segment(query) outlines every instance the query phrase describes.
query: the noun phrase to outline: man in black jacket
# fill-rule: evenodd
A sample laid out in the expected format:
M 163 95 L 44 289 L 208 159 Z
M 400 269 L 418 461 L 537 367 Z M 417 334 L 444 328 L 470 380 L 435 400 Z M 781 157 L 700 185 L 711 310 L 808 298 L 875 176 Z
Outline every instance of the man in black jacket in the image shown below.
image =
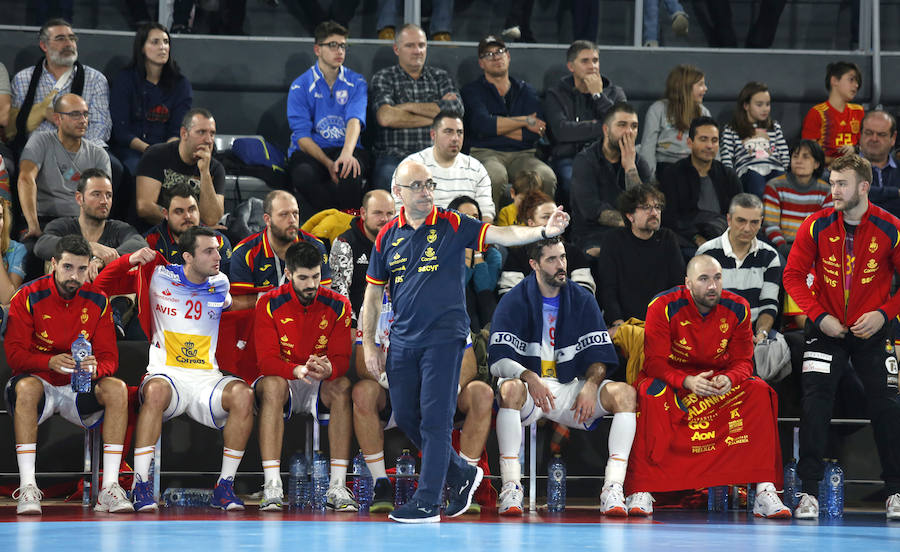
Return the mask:
M 549 138 L 552 144 L 551 165 L 558 178 L 557 198 L 568 210 L 573 160 L 576 154 L 603 136 L 602 125 L 605 114 L 616 103 L 626 101 L 626 94 L 621 87 L 612 85 L 610 80 L 600 73 L 598 47 L 592 41 L 576 40 L 567 50 L 567 67 L 571 74 L 562 78 L 557 84 L 547 90 L 544 105 L 545 116 L 549 127 Z
M 691 155 L 673 165 L 660 176 L 660 187 L 667 200 L 667 208 L 663 218 L 663 225 L 670 228 L 679 235 L 681 246 L 687 258 L 692 257 L 695 250 L 706 241 L 721 235 L 727 228 L 726 213 L 733 197 L 742 191 L 741 183 L 733 169 L 727 167 L 715 159 L 719 149 L 719 126 L 713 118 L 702 116 L 693 120 L 689 130 L 688 145 L 691 149 Z

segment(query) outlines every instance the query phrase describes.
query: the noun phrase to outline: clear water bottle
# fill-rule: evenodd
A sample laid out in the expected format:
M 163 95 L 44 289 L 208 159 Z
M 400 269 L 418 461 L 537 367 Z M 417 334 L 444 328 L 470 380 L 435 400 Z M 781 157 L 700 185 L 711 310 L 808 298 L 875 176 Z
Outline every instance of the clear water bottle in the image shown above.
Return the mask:
M 399 507 L 409 501 L 415 492 L 417 484 L 414 478 L 415 472 L 415 460 L 409 449 L 403 449 L 401 454 L 396 461 L 396 483 L 394 497 L 394 503 L 395 507 Z
M 189 488 L 167 488 L 163 494 L 163 503 L 168 507 L 204 508 L 210 505 L 212 499 L 213 493 L 212 489 Z
M 374 482 L 370 472 L 361 449 L 353 460 L 353 470 L 355 477 L 352 485 L 353 495 L 359 506 L 359 511 L 368 511 L 373 499 L 374 487 Z
M 728 511 L 729 490 L 727 486 L 717 486 L 708 488 L 708 511 L 724 512 Z
M 326 495 L 329 484 L 329 461 L 321 451 L 316 451 L 313 456 L 312 469 L 312 492 L 311 503 L 313 510 L 322 511 L 326 509 Z
M 71 344 L 71 353 L 76 365 L 74 370 L 71 375 L 71 386 L 72 390 L 78 393 L 88 393 L 91 389 L 91 371 L 86 369 L 82 369 L 82 361 L 92 354 L 92 345 L 82 334 Z
M 555 454 L 548 465 L 547 496 L 548 510 L 551 512 L 559 512 L 564 511 L 566 500 L 566 477 L 567 473 L 565 464 L 559 454 Z
M 797 473 L 797 459 L 792 459 L 790 463 L 785 466 L 784 471 L 784 503 L 791 511 L 795 510 L 798 504 L 798 496 L 802 488 L 800 479 Z
M 826 466 L 823 479 L 820 485 L 820 495 L 819 499 L 821 507 L 820 513 L 828 518 L 842 518 L 843 514 L 844 490 L 844 474 L 842 469 L 836 460 L 830 460 Z
M 298 451 L 289 459 L 288 498 L 290 507 L 296 509 L 305 509 L 309 507 L 309 486 L 308 461 L 306 456 L 302 451 Z

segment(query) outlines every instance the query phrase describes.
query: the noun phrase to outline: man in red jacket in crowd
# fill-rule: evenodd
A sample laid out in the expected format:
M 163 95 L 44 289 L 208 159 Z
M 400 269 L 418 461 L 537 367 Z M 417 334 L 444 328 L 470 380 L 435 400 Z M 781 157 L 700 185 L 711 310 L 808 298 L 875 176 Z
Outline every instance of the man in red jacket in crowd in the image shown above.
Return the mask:
M 749 304 L 743 297 L 722 289 L 722 267 L 713 257 L 699 254 L 688 262 L 685 284 L 659 294 L 649 303 L 645 331 L 645 357 L 644 370 L 637 381 L 639 413 L 626 483 L 629 496 L 628 513 L 647 515 L 652 512 L 652 498 L 648 493 L 757 482 L 757 496 L 752 510 L 756 517 L 790 518 L 791 514 L 778 497 L 775 484 L 780 482 L 782 471 L 777 429 L 777 395 L 765 382 L 752 376 L 753 339 Z
M 118 354 L 108 298 L 95 286 L 87 281 L 92 248 L 82 236 L 70 235 L 60 239 L 51 262 L 52 272 L 25 285 L 12 298 L 4 348 L 13 376 L 6 385 L 6 399 L 13 417 L 20 485 L 13 497 L 18 499 L 17 514 L 41 514 L 41 493 L 35 482 L 35 465 L 38 425 L 55 413 L 84 428 L 91 428 L 103 422 L 103 482 L 95 510 L 118 513 L 133 512 L 133 507 L 117 481 L 127 423 L 127 390 L 123 381 L 112 376 L 118 368 Z M 87 393 L 77 393 L 71 388 L 70 379 L 76 365 L 69 348 L 80 335 L 92 344 L 92 353 L 81 362 L 81 367 L 91 371 L 91 390 Z
M 309 413 L 319 420 L 328 419 L 331 466 L 330 484 L 326 494 L 326 504 L 329 509 L 341 511 L 358 511 L 358 506 L 346 484 L 352 434 L 352 417 L 349 380 L 343 375 L 348 371 L 350 358 L 352 309 L 347 298 L 321 285 L 322 255 L 314 244 L 299 240 L 288 247 L 285 253 L 285 267 L 286 283 L 264 294 L 257 303 L 255 312 L 254 335 L 260 378 L 254 382 L 259 408 L 259 440 L 265 482 L 259 510 L 281 510 L 283 497 L 280 464 L 284 422 L 294 412 Z

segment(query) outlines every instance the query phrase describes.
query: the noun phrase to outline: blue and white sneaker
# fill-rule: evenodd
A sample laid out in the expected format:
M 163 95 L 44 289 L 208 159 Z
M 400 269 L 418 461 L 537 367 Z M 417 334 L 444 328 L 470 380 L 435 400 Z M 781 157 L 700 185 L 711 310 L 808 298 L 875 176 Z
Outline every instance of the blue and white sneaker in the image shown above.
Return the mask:
M 210 504 L 211 507 L 218 509 L 223 509 L 227 511 L 237 511 L 244 510 L 244 503 L 235 495 L 233 487 L 233 478 L 229 477 L 230 478 L 220 479 L 213 491 L 213 495 Z
M 483 470 L 479 467 L 470 466 L 464 477 L 452 482 L 448 482 L 449 490 L 449 500 L 444 513 L 449 517 L 455 517 L 465 513 L 469 509 L 474 494 L 481 482 L 483 477 Z
M 153 482 L 149 481 L 143 481 L 140 475 L 136 474 L 134 476 L 135 485 L 132 491 L 134 508 L 134 512 L 158 512 L 158 505 L 153 495 Z
M 427 505 L 413 498 L 390 513 L 388 518 L 400 523 L 414 524 L 435 523 L 440 522 L 440 509 L 438 505 Z

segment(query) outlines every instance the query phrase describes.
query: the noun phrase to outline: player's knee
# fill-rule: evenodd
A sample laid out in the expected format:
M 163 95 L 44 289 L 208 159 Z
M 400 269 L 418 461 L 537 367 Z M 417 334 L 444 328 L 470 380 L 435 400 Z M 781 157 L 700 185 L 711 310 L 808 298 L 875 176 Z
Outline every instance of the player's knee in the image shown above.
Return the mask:
M 500 407 L 505 408 L 520 408 L 524 403 L 526 391 L 525 384 L 519 380 L 507 380 L 502 383 L 499 390 L 500 400 Z
M 612 400 L 613 413 L 622 412 L 634 412 L 636 409 L 636 392 L 634 388 L 626 383 L 618 382 L 612 382 L 603 387 L 608 391 Z
M 266 376 L 259 380 L 255 387 L 256 391 L 261 403 L 272 401 L 279 405 L 283 404 L 287 400 L 288 390 L 288 382 L 284 378 L 277 376 Z
M 40 381 L 35 377 L 24 377 L 15 383 L 16 403 L 16 409 L 27 407 L 31 409 L 35 408 L 37 404 L 43 396 L 43 387 Z
M 377 399 L 381 387 L 378 383 L 364 378 L 355 384 L 351 392 L 354 410 L 362 414 L 374 414 L 377 409 Z
M 230 415 L 237 415 L 251 417 L 253 412 L 253 402 L 254 400 L 253 391 L 245 382 L 241 382 L 230 385 L 226 392 L 226 400 L 222 401 L 229 407 L 227 409 Z
M 323 382 L 323 389 L 327 398 L 329 403 L 333 408 L 335 404 L 349 404 L 351 399 L 350 384 L 349 379 L 342 377 L 334 380 Z
M 480 381 L 472 381 L 466 387 L 466 391 L 469 396 L 469 415 L 477 415 L 482 416 L 487 415 L 491 412 L 494 398 L 494 394 L 492 389 L 487 383 Z
M 97 393 L 98 397 L 103 404 L 108 407 L 123 407 L 127 404 L 128 398 L 128 392 L 126 384 L 120 379 L 112 377 L 104 377 L 97 385 Z
M 142 390 L 142 408 L 148 408 L 162 411 L 168 406 L 171 396 L 171 388 L 167 382 L 158 379 L 154 379 L 146 383 Z

